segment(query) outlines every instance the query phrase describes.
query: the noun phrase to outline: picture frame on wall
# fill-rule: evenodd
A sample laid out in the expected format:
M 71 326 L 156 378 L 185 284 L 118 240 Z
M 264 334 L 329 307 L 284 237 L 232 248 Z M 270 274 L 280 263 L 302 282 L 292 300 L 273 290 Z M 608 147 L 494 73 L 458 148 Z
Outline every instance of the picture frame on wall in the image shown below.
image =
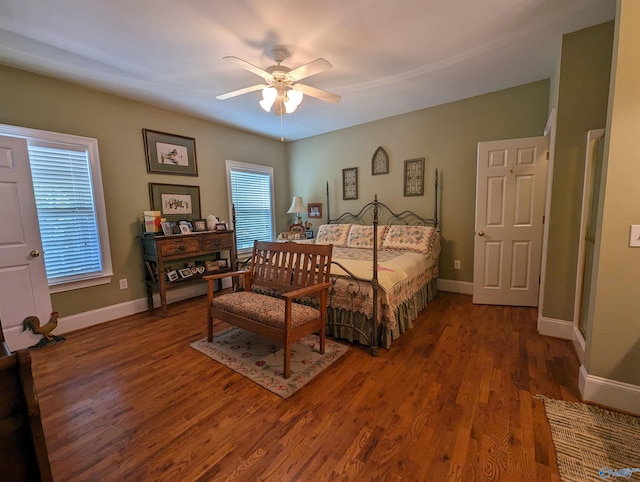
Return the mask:
M 142 129 L 147 169 L 148 173 L 174 174 L 176 175 L 197 176 L 197 162 L 196 155 L 195 138 L 193 138 L 146 129 Z
M 152 209 L 161 212 L 161 217 L 165 218 L 169 221 L 189 220 L 201 218 L 200 212 L 201 208 L 200 203 L 200 190 L 199 186 L 182 185 L 155 183 L 149 183 L 150 202 Z
M 404 160 L 404 197 L 417 196 L 424 196 L 424 174 L 425 158 L 419 158 L 417 159 Z
M 342 170 L 343 198 L 343 200 L 358 200 L 358 167 L 352 168 L 346 168 Z
M 372 157 L 372 175 L 389 174 L 389 158 L 387 153 L 385 149 L 381 146 L 377 148 Z

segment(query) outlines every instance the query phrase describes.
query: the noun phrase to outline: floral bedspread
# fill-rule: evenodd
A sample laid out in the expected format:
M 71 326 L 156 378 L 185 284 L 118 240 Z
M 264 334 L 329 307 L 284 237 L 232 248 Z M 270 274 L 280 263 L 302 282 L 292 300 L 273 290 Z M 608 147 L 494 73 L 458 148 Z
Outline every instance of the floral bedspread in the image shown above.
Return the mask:
M 438 276 L 438 261 L 427 255 L 406 251 L 381 250 L 378 254 L 378 279 L 380 287 L 378 291 L 378 309 L 379 323 L 392 333 L 398 330 L 398 321 L 395 315 L 402 304 L 410 300 L 432 279 Z M 345 272 L 334 264 L 331 269 L 333 284 L 329 295 L 331 307 L 362 314 L 369 319 L 373 319 L 373 290 L 370 282 L 356 280 L 346 276 Z M 334 247 L 332 260 L 341 264 L 355 275 L 368 280 L 372 278 L 372 251 L 368 249 Z

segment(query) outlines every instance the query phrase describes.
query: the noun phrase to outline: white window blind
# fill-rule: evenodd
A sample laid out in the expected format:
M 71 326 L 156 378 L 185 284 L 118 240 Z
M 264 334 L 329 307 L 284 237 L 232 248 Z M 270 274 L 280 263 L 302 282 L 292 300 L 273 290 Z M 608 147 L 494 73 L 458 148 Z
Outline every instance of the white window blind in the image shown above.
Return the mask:
M 45 143 L 32 143 L 28 146 L 36 204 L 43 247 L 46 272 L 50 284 L 56 284 L 80 277 L 90 277 L 103 272 L 101 250 L 92 182 L 89 152 L 81 148 L 60 147 Z
M 274 232 L 273 209 L 273 175 L 272 168 L 250 164 L 227 161 L 227 168 L 231 199 L 235 210 L 235 226 L 237 246 L 238 250 L 253 248 L 254 240 L 267 241 L 273 240 Z

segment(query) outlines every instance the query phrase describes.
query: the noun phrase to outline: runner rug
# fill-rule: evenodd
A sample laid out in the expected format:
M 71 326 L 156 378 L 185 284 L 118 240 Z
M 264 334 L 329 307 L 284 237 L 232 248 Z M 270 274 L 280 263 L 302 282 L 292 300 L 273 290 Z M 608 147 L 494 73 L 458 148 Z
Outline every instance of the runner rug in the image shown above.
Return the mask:
M 319 337 L 314 334 L 305 337 L 292 345 L 291 376 L 286 381 L 283 377 L 283 347 L 268 339 L 239 328 L 233 327 L 215 335 L 211 344 L 205 339 L 194 342 L 190 346 L 283 398 L 287 398 L 309 382 L 323 370 L 345 353 L 349 347 L 326 338 L 325 342 L 325 355 L 318 353 Z
M 555 400 L 537 394 L 536 398 L 543 400 L 552 435 L 562 481 L 569 482 L 601 481 L 606 479 L 615 480 L 640 480 L 640 418 L 581 403 Z

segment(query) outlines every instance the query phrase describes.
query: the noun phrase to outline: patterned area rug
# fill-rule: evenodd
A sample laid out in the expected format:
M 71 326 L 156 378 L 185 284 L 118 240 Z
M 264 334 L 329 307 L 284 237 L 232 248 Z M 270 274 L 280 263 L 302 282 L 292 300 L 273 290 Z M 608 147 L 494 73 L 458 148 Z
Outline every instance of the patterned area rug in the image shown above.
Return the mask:
M 291 376 L 286 380 L 282 377 L 283 369 L 283 348 L 272 341 L 239 328 L 233 327 L 215 335 L 211 343 L 207 342 L 206 338 L 193 343 L 190 346 L 239 373 L 281 397 L 286 399 L 310 381 L 324 369 L 346 352 L 348 347 L 327 338 L 325 340 L 325 354 L 321 355 L 317 350 L 320 338 L 316 335 L 309 335 L 292 345 Z
M 581 403 L 555 400 L 539 395 L 534 397 L 543 400 L 557 456 L 560 474 L 563 482 L 577 482 L 610 480 L 640 480 L 640 418 Z

